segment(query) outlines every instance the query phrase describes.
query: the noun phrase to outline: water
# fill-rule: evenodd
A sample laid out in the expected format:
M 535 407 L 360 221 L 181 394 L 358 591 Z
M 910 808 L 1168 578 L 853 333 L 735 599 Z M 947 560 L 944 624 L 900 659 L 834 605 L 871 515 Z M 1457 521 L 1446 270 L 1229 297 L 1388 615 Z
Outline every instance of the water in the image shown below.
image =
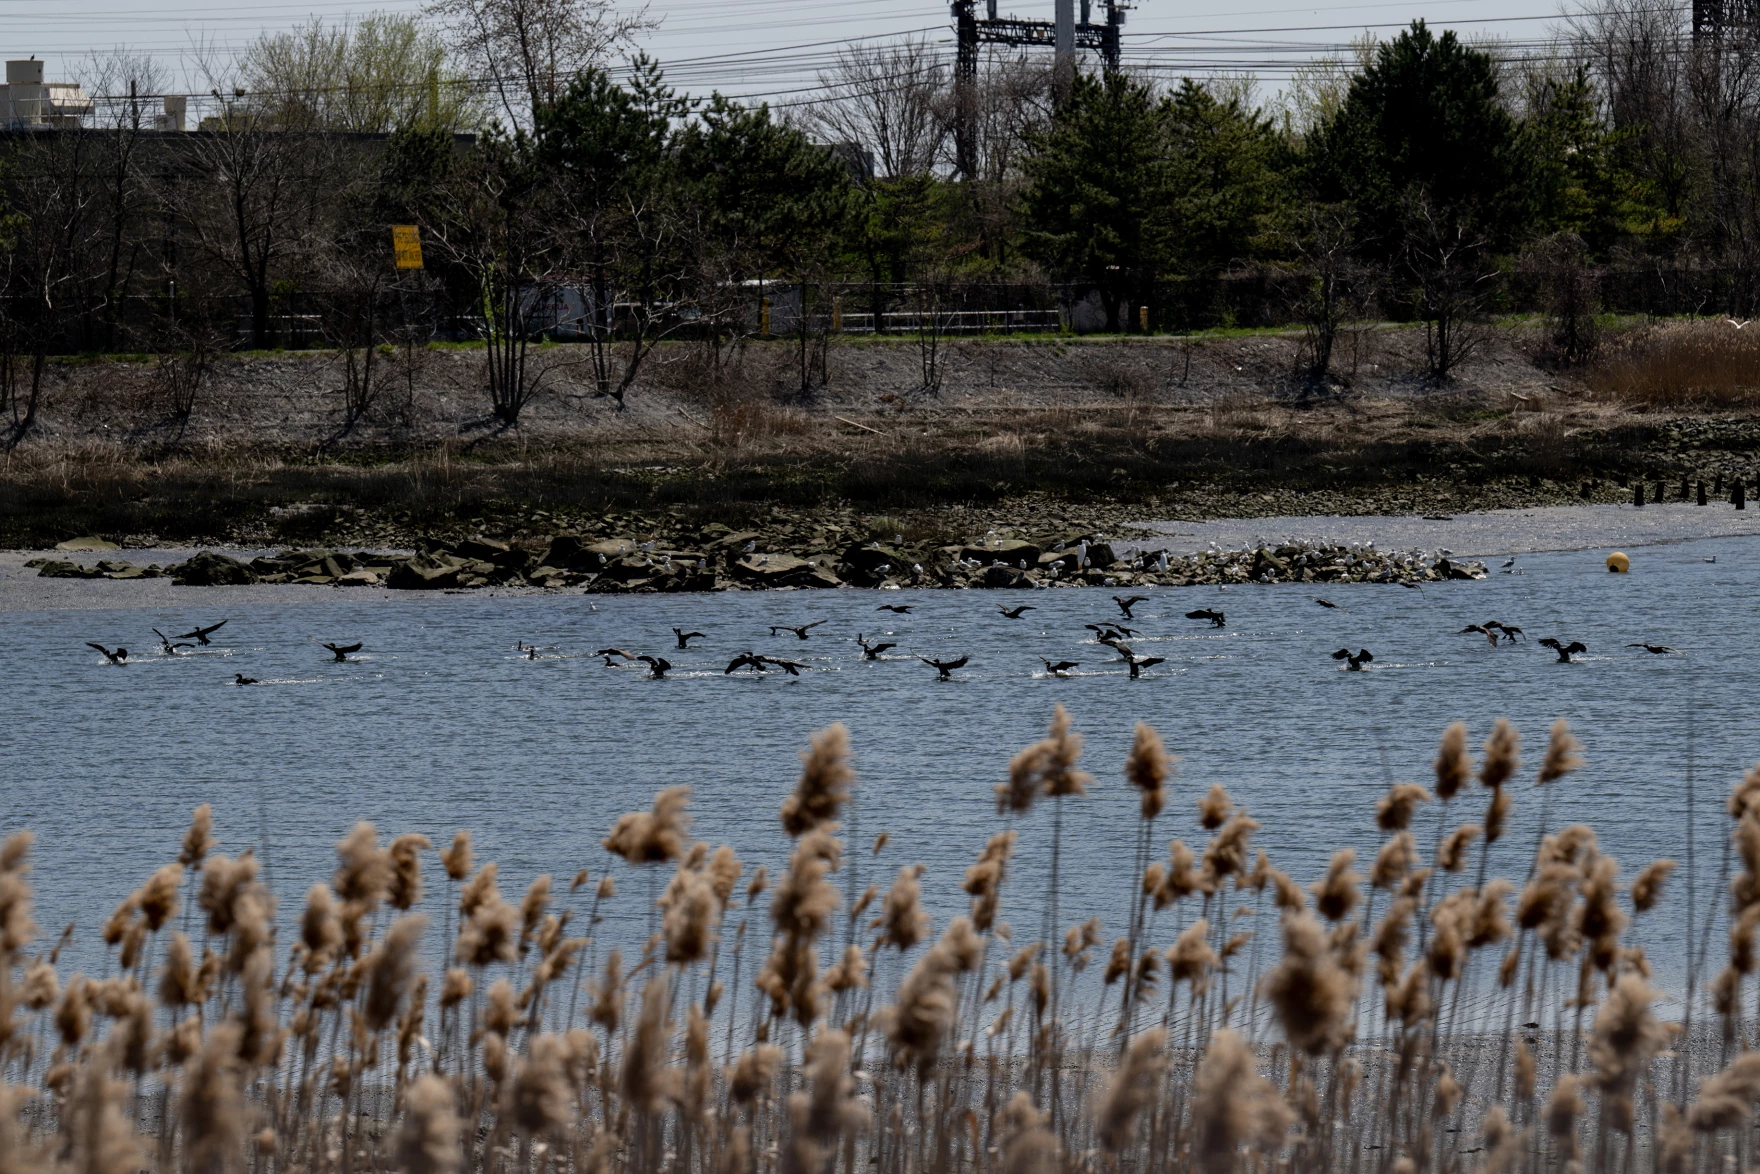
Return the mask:
M 145 609 L 0 612 L 7 650 L 2 829 L 34 829 L 38 917 L 49 935 L 71 920 L 92 933 L 113 905 L 175 852 L 192 806 L 211 801 L 224 851 L 259 850 L 285 915 L 334 867 L 333 844 L 358 819 L 444 841 L 468 827 L 512 899 L 534 875 L 608 866 L 600 840 L 619 813 L 646 805 L 658 787 L 691 784 L 697 835 L 775 870 L 787 856 L 775 809 L 796 778 L 808 733 L 838 719 L 849 725 L 862 797 L 853 822 L 862 885 L 919 860 L 938 926 L 963 907 L 957 881 L 1000 820 L 992 796 L 1011 754 L 1042 734 L 1054 702 L 1065 702 L 1086 739 L 1091 795 L 1067 804 L 1063 922 L 1095 913 L 1123 933 L 1136 812 L 1119 772 L 1136 719 L 1152 722 L 1183 761 L 1156 843 L 1178 835 L 1201 850 L 1194 801 L 1217 781 L 1266 825 L 1255 842 L 1302 882 L 1318 877 L 1336 846 L 1374 853 L 1373 803 L 1393 779 L 1429 780 L 1437 735 L 1450 720 L 1467 720 L 1475 753 L 1495 717 L 1506 714 L 1527 736 L 1512 832 L 1495 848 L 1494 871 L 1523 875 L 1542 801 L 1530 786 L 1551 720 L 1566 717 L 1584 744 L 1588 766 L 1552 792 L 1551 823 L 1591 822 L 1627 877 L 1657 856 L 1685 858 L 1689 785 L 1697 786 L 1700 909 L 1714 901 L 1726 789 L 1760 757 L 1756 705 L 1760 539 L 1728 538 L 1638 551 L 1632 576 L 1607 575 L 1597 552 L 1523 556 L 1523 573 L 1415 590 L 1359 585 L 1323 589 L 1348 612 L 1321 609 L 1303 586 L 1158 589 L 1137 609 L 1138 653 L 1168 658 L 1136 682 L 1082 624 L 1120 616 L 1107 591 L 734 593 L 711 597 L 439 596 L 368 602 L 316 592 L 312 603 L 233 606 L 213 648 L 174 659 L 154 657 L 150 628 L 214 621 L 193 588 L 177 614 Z M 1023 939 L 1037 934 L 1052 813 L 1043 805 L 1026 819 L 1003 911 Z M 1638 929 L 1664 985 L 1678 993 L 1688 889 L 1684 869 Z M 730 656 L 749 648 L 809 663 L 801 678 L 721 673 Z M 664 682 L 583 655 L 605 645 L 665 655 L 677 666 Z M 640 930 L 645 883 L 620 872 L 613 933 Z M 1530 643 L 1494 649 L 1457 628 L 1494 618 L 1523 626 Z M 1567 666 L 1531 642 L 1548 634 L 1585 642 L 1590 654 Z M 904 652 L 972 658 L 948 683 Z M 125 643 L 146 659 L 113 669 L 83 643 Z M 1345 672 L 1328 655 L 1343 645 L 1375 652 L 1370 672 Z M 856 631 L 900 644 L 878 664 L 860 661 Z M 366 643 L 358 663 L 329 664 L 318 640 Z M 1229 626 L 1218 631 L 1182 616 L 1200 605 L 1225 609 Z M 1038 656 L 1082 662 L 1069 679 L 1047 678 Z M 673 652 L 672 625 L 708 633 L 690 652 Z M 766 627 L 826 619 L 807 642 Z M 1479 820 L 1484 797 L 1471 793 L 1449 818 Z M 1631 641 L 1673 644 L 1687 656 L 1649 656 Z M 513 647 L 534 641 L 559 658 L 526 661 Z M 1432 807 L 1418 822 L 1426 856 L 1438 817 Z M 997 603 L 1035 605 L 1019 622 L 1000 617 Z M 882 830 L 891 841 L 876 861 L 864 847 Z M 915 604 L 908 617 L 875 611 L 880 602 Z M 255 688 L 232 687 L 235 671 L 262 679 Z

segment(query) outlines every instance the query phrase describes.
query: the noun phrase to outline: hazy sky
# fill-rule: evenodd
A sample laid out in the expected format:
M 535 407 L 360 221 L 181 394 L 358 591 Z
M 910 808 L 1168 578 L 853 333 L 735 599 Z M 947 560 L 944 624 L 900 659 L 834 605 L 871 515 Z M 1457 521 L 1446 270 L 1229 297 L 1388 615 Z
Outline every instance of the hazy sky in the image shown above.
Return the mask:
M 1144 0 L 1128 17 L 1124 50 L 1127 61 L 1170 75 L 1251 72 L 1266 91 L 1278 90 L 1296 64 L 1314 55 L 1337 50 L 1367 29 L 1386 35 L 1416 16 L 1476 38 L 1495 37 L 1518 44 L 1542 40 L 1557 19 L 1556 0 L 1539 9 L 1510 0 L 1380 0 L 1293 7 L 1285 0 Z M 649 10 L 659 27 L 643 39 L 646 50 L 661 60 L 675 84 L 696 94 L 718 88 L 728 94 L 794 103 L 813 101 L 815 76 L 849 39 L 919 34 L 951 56 L 948 6 L 921 0 L 653 0 Z M 314 16 L 337 20 L 378 10 L 419 13 L 422 0 L 304 0 L 300 2 L 233 0 L 0 0 L 0 45 L 8 58 L 36 55 L 46 59 L 51 80 L 71 77 L 80 58 L 121 48 L 158 56 L 181 87 L 197 45 L 223 53 L 239 48 L 263 31 L 289 28 Z M 1049 20 L 1054 0 L 1002 0 L 1003 13 Z

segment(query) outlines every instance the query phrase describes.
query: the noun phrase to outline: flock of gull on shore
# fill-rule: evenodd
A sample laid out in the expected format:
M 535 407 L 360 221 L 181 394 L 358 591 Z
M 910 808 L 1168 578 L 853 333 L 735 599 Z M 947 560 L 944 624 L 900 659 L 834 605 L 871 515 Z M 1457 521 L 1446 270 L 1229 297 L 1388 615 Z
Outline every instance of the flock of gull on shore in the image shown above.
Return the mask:
M 1166 657 L 1139 655 L 1129 642 L 1145 635 L 1130 623 L 1139 621 L 1134 610 L 1153 598 L 1140 594 L 1111 596 L 1122 617 L 1084 625 L 1095 644 L 1109 648 L 1134 681 L 1146 671 L 1166 662 Z M 968 654 L 946 659 L 913 653 L 904 658 L 889 658 L 883 655 L 900 644 L 858 632 L 854 638 L 865 661 L 915 658 L 936 671 L 938 680 L 947 680 L 971 662 Z M 774 669 L 794 678 L 813 666 L 800 660 L 747 650 L 738 652 L 727 664 L 722 675 L 746 672 L 765 675 Z M 658 654 L 605 646 L 590 653 L 610 667 L 643 663 L 649 679 L 664 679 L 675 667 L 672 661 Z M 224 619 L 206 626 L 194 625 L 189 632 L 169 636 L 155 627 L 159 656 L 176 657 L 213 643 L 213 635 L 229 621 Z M 1456 634 L 1483 636 L 1492 647 L 1527 641 L 1522 627 L 1493 619 L 1465 626 Z M 1557 661 L 1564 664 L 1589 651 L 1581 641 L 1548 636 L 1533 642 L 1556 653 Z M 777 624 L 768 626 L 771 639 L 790 636 L 805 642 L 830 621 L 821 619 L 799 625 Z M 1376 658 L 1369 649 L 1342 647 L 1329 655 L 1348 671 L 1361 671 Z M 344 643 L 318 642 L 334 663 L 347 663 L 364 649 L 364 642 Z M 1184 617 L 1220 630 L 1227 627 L 1226 612 L 1206 606 L 1185 612 Z M 1040 657 L 1046 676 L 1063 677 L 1081 666 L 1081 661 Z M 88 641 L 112 666 L 131 664 L 129 649 Z M 672 627 L 676 652 L 692 649 L 691 641 L 708 639 L 704 632 Z M 520 641 L 515 648 L 526 660 L 557 659 L 562 654 Z M 1000 616 L 1017 621 L 1038 608 L 1033 604 L 998 605 Z M 1681 655 L 1680 650 L 1667 645 L 1637 641 L 1627 646 L 1657 655 Z M 882 603 L 875 611 L 908 617 L 920 605 L 910 603 Z M 1311 597 L 1323 609 L 1349 611 L 1325 597 Z M 234 685 L 257 685 L 261 679 L 235 672 Z

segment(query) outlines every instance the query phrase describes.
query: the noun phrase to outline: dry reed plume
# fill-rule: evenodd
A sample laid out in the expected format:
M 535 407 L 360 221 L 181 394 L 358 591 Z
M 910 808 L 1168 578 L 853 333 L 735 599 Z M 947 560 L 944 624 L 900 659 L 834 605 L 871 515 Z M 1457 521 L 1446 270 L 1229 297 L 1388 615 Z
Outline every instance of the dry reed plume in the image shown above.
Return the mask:
M 1059 918 L 1055 865 L 1066 805 L 1100 784 L 1081 768 L 1082 739 L 1060 705 L 1045 737 L 1017 755 L 996 795 L 1007 825 L 987 837 L 957 883 L 970 908 L 935 931 L 917 863 L 855 895 L 839 821 L 856 796 L 848 735 L 839 725 L 816 734 L 778 820 L 793 844 L 778 878 L 690 837 L 689 788 L 663 790 L 648 810 L 622 815 L 564 892 L 539 875 L 510 903 L 496 862 L 476 862 L 465 832 L 436 854 L 428 837 L 358 825 L 338 843 L 335 875 L 309 889 L 283 946 L 254 854 L 223 855 L 210 810 L 197 808 L 175 862 L 151 868 L 101 926 L 102 978 L 66 972 L 63 939 L 45 946 L 31 913 L 30 832 L 15 832 L 0 848 L 0 1174 L 515 1174 L 831 1174 L 1343 1171 L 1400 1174 L 1737 1170 L 1750 1153 L 1760 1078 L 1751 980 L 1760 918 L 1760 767 L 1731 789 L 1726 962 L 1672 1023 L 1632 930 L 1657 908 L 1677 861 L 1657 858 L 1627 883 L 1587 826 L 1539 827 L 1530 859 L 1505 834 L 1516 805 L 1520 733 L 1499 720 L 1476 771 L 1491 799 L 1482 824 L 1445 817 L 1474 775 L 1463 724 L 1447 728 L 1435 762 L 1435 839 L 1415 830 L 1433 795 L 1414 783 L 1393 783 L 1375 806 L 1373 857 L 1338 847 L 1321 875 L 1299 883 L 1252 843 L 1261 826 L 1218 784 L 1195 788 L 1178 819 L 1171 757 L 1155 730 L 1139 723 L 1121 775 L 1135 796 L 1136 861 L 1117 878 L 1130 920 L 1108 951 L 1098 917 Z M 1042 892 L 1016 893 L 1018 829 L 1050 798 L 1054 834 Z M 645 887 L 646 938 L 602 943 L 618 868 L 635 869 Z M 1553 787 L 1582 764 L 1562 721 L 1532 781 Z M 422 872 L 431 852 L 447 878 L 444 896 L 425 895 Z M 1170 819 L 1202 849 L 1152 833 Z M 1494 853 L 1522 882 L 1490 872 Z

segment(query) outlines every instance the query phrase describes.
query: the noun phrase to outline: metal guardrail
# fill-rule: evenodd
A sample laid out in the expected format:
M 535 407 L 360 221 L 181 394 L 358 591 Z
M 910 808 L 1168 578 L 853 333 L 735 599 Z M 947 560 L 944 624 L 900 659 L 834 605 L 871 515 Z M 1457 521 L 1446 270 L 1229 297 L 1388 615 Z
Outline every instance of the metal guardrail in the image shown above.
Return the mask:
M 1063 328 L 1060 310 L 1047 310 L 1005 310 L 955 311 L 939 313 L 910 311 L 886 312 L 880 315 L 882 330 L 887 333 L 912 334 L 931 328 L 940 333 L 1009 333 L 1056 332 Z M 832 324 L 832 331 L 853 334 L 875 334 L 874 314 L 843 312 Z

